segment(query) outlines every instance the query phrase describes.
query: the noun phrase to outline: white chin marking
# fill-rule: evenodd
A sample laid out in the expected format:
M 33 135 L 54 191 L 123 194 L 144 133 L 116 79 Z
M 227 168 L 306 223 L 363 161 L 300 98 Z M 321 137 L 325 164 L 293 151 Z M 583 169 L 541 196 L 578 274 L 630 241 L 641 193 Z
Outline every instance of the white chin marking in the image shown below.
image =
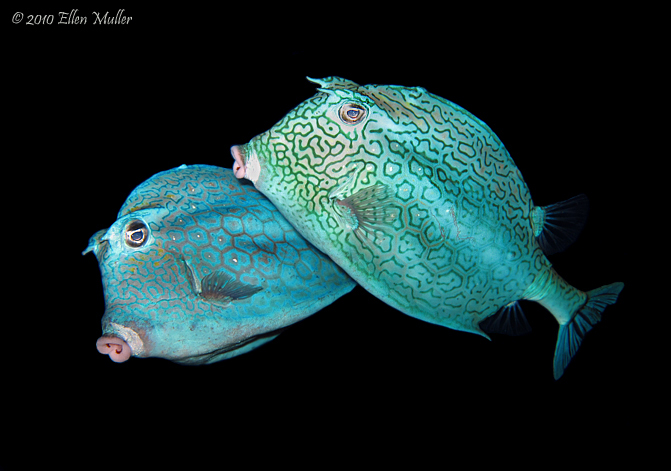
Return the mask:
M 260 166 L 257 158 L 255 154 L 251 153 L 248 157 L 246 167 L 245 179 L 246 178 L 254 183 L 257 181 L 260 173 Z
M 133 355 L 138 356 L 144 352 L 144 346 L 142 340 L 136 332 L 131 329 L 115 323 L 111 323 L 111 325 L 115 334 L 126 342 L 129 346 Z

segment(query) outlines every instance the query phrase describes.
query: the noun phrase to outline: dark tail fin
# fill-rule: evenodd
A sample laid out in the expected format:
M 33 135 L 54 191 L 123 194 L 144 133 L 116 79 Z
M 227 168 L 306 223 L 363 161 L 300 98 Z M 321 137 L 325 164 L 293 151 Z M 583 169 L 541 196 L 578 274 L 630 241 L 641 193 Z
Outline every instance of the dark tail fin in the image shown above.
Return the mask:
M 607 306 L 616 303 L 619 294 L 624 287 L 623 283 L 618 282 L 595 289 L 586 293 L 588 297 L 586 303 L 580 308 L 571 321 L 564 325 L 560 325 L 554 359 L 554 375 L 555 379 L 559 379 L 562 375 L 565 369 L 578 349 L 585 335 L 595 324 L 601 320 L 602 313 Z

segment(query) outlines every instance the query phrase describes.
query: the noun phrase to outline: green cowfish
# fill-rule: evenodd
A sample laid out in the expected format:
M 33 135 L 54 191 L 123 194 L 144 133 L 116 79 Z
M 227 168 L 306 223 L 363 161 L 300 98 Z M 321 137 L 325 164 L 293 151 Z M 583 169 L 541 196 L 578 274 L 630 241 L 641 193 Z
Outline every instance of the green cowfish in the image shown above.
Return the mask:
M 517 301 L 534 300 L 550 311 L 560 325 L 554 360 L 554 377 L 559 379 L 588 331 L 599 321 L 606 306 L 615 303 L 624 284 L 616 283 L 585 292 L 572 287 L 554 270 L 546 255 L 565 249 L 576 238 L 585 222 L 588 204 L 584 194 L 547 207 L 535 206 L 525 181 L 503 144 L 487 125 L 461 107 L 422 88 L 387 85 L 360 85 L 339 77 L 309 80 L 319 85 L 318 93 L 289 112 L 280 122 L 245 145 L 231 147 L 236 177 L 249 179 L 306 239 L 325 253 L 369 292 L 406 314 L 425 321 L 489 338 L 486 332 L 521 333 L 528 327 Z

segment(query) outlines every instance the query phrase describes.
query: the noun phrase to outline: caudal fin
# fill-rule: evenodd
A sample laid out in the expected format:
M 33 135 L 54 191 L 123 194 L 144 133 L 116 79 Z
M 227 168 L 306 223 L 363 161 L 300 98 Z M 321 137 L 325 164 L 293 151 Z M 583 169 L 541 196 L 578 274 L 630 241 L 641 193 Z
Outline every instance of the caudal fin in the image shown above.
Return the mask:
M 554 359 L 554 378 L 559 379 L 563 374 L 565 369 L 577 351 L 585 335 L 595 324 L 601 320 L 602 313 L 607 306 L 616 303 L 619 294 L 624 287 L 623 283 L 618 282 L 595 289 L 586 293 L 588 297 L 586 302 L 578 311 L 571 321 L 564 325 L 560 325 Z

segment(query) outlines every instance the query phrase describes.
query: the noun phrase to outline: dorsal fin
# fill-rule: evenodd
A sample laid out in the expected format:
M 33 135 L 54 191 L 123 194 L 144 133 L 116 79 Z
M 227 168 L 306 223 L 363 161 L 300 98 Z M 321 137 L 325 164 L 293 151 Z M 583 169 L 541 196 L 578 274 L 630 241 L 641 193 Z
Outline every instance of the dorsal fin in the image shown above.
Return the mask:
M 546 255 L 550 255 L 563 251 L 576 240 L 586 223 L 589 205 L 586 195 L 582 194 L 564 201 L 544 207 L 535 207 L 532 211 L 532 225 L 539 244 Z
M 350 90 L 357 90 L 360 86 L 356 83 L 341 77 L 333 76 L 320 79 L 310 78 L 312 77 L 306 77 L 309 81 L 320 85 L 320 88 L 317 90 L 324 91 L 335 90 L 339 89 Z
M 515 301 L 504 306 L 493 315 L 480 322 L 479 327 L 487 333 L 494 333 L 514 336 L 518 336 L 527 334 L 532 330 L 519 304 L 519 302 Z

